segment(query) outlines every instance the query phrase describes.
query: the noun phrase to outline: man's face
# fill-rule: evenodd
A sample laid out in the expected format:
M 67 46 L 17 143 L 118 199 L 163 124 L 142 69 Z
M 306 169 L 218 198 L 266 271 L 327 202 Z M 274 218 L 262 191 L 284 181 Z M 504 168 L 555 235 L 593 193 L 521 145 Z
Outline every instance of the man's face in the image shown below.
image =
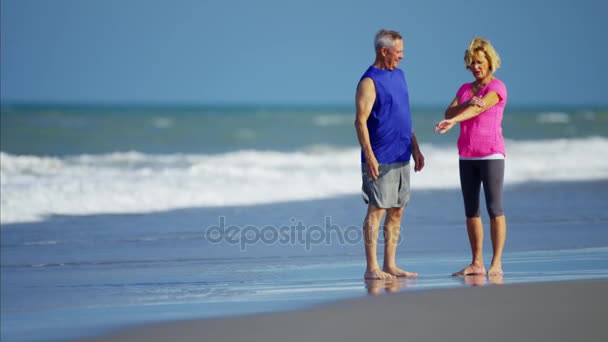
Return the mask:
M 384 56 L 386 64 L 390 70 L 397 68 L 400 61 L 403 57 L 403 53 L 404 47 L 403 40 L 395 40 L 392 48 L 386 50 Z

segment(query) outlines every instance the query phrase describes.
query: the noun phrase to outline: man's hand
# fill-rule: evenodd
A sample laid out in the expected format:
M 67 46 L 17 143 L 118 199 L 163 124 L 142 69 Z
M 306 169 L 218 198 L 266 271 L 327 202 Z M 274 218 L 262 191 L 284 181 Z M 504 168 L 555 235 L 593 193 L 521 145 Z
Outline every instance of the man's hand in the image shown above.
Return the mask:
M 375 157 L 371 158 L 366 158 L 366 169 L 368 176 L 370 176 L 373 180 L 377 180 L 379 176 L 379 164 L 375 158 Z
M 424 168 L 425 164 L 425 159 L 423 155 L 418 148 L 412 152 L 412 153 L 415 165 L 414 166 L 415 173 L 420 171 Z
M 411 147 L 412 155 L 415 164 L 414 167 L 415 172 L 419 172 L 420 171 L 424 168 L 425 164 L 425 160 L 423 154 L 421 153 L 419 145 L 415 134 L 412 131 L 412 145 Z

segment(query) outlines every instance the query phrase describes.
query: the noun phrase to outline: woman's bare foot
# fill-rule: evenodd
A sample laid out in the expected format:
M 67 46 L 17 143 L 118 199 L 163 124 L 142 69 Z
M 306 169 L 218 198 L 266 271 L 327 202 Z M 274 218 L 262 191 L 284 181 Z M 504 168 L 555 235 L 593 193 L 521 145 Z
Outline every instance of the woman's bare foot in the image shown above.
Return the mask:
M 378 268 L 379 269 L 370 270 L 366 270 L 365 274 L 364 275 L 364 279 L 393 279 L 396 277 L 392 275 L 383 271 Z
M 490 268 L 488 274 L 489 276 L 496 277 L 501 277 L 505 274 L 504 273 L 502 269 L 502 265 L 500 264 L 496 264 L 498 265 L 493 264 Z
M 417 277 L 419 273 L 409 272 L 408 272 L 399 268 L 395 266 L 396 267 L 385 267 L 384 266 L 383 271 L 396 277 Z
M 459 276 L 478 275 L 485 275 L 486 273 L 485 267 L 482 264 L 481 266 L 474 264 L 470 264 L 470 265 L 461 270 L 457 272 L 452 274 L 452 276 Z
M 469 275 L 467 276 L 463 276 L 463 277 L 465 284 L 473 286 L 482 286 L 486 285 L 486 276 L 484 275 Z

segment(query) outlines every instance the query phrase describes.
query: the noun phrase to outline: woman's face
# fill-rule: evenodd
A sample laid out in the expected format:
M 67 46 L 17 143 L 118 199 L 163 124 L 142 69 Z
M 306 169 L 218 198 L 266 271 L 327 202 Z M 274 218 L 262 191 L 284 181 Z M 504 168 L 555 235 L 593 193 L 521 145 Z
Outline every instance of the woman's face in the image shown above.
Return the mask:
M 473 75 L 477 80 L 481 80 L 485 78 L 491 74 L 489 67 L 489 62 L 485 56 L 484 52 L 479 51 L 474 54 L 469 68 Z

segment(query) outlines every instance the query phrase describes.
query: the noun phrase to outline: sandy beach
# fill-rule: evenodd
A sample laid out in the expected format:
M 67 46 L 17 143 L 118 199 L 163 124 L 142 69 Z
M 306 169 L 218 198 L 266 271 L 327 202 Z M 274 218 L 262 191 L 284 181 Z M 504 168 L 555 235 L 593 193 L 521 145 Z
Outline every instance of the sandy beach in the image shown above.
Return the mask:
M 342 301 L 305 310 L 216 319 L 192 320 L 146 325 L 128 329 L 97 338 L 82 340 L 87 342 L 100 341 L 171 341 L 175 342 L 200 341 L 368 341 L 383 339 L 392 339 L 414 341 L 573 341 L 605 341 L 608 331 L 606 320 L 608 313 L 608 281 L 585 281 L 581 282 L 562 282 L 493 286 L 396 293 Z
M 228 224 L 238 226 L 289 223 L 292 216 L 308 224 L 322 224 L 323 213 L 331 213 L 331 223 L 345 228 L 359 224 L 360 198 L 356 195 L 306 202 L 280 203 L 248 207 L 195 208 L 139 215 L 56 216 L 45 221 L 2 227 L 1 341 L 63 341 L 92 338 L 104 341 L 147 341 L 153 335 L 157 341 L 222 340 L 365 340 L 374 335 L 385 337 L 413 334 L 415 340 L 467 339 L 488 334 L 499 340 L 549 340 L 556 336 L 598 336 L 598 317 L 607 317 L 605 296 L 608 278 L 608 238 L 605 194 L 608 184 L 604 182 L 534 183 L 511 187 L 506 195 L 511 210 L 508 246 L 504 259 L 505 278 L 502 285 L 496 287 L 494 279 L 458 278 L 448 276 L 471 260 L 460 217 L 461 198 L 457 190 L 418 191 L 405 221 L 404 240 L 398 255 L 400 266 L 420 273 L 419 279 L 387 284 L 366 284 L 362 278 L 364 266 L 363 249 L 360 243 L 340 243 L 337 239 L 312 245 L 308 252 L 305 244 L 257 243 L 240 252 L 239 245 L 205 241 L 200 227 L 204 222 L 217 224 L 218 217 L 225 216 Z M 435 214 L 437 197 L 446 205 L 442 215 Z M 485 253 L 487 262 L 491 258 L 491 245 L 488 241 Z M 368 293 L 382 294 L 371 298 Z

